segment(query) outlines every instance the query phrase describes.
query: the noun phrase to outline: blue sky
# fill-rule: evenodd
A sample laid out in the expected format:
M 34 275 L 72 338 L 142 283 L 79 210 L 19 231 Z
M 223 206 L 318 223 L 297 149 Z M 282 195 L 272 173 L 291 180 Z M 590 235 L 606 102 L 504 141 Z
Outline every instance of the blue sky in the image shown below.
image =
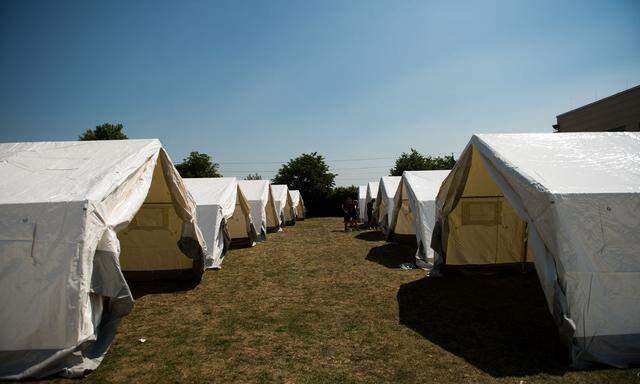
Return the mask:
M 254 171 L 271 178 L 280 163 L 303 152 L 319 151 L 339 174 L 337 185 L 361 184 L 387 173 L 396 155 L 413 147 L 427 154 L 459 153 L 474 132 L 550 132 L 557 114 L 640 83 L 640 1 L 445 1 L 172 1 L 0 1 L 0 141 L 75 140 L 79 133 L 102 122 L 122 122 L 130 138 L 160 138 L 175 162 L 194 150 L 209 153 L 222 165 L 223 175 L 242 177 Z M 374 158 L 378 160 L 333 161 Z

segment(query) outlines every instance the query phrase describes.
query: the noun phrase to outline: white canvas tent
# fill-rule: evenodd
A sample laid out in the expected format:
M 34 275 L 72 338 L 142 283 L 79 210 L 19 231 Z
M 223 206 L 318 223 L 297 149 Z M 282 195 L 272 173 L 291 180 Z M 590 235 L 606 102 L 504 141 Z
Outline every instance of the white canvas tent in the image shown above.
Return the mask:
M 120 319 L 130 311 L 134 302 L 122 270 L 134 272 L 182 272 L 197 280 L 201 274 L 204 242 L 196 224 L 195 205 L 159 140 L 145 140 L 50 142 L 0 144 L 0 259 L 0 379 L 37 378 L 54 374 L 77 377 L 97 367 L 111 344 Z
M 276 210 L 280 219 L 281 225 L 291 225 L 295 224 L 295 213 L 293 209 L 293 204 L 289 192 L 288 185 L 282 185 L 272 184 L 271 187 Z
M 366 185 L 362 185 L 358 187 L 358 198 L 359 214 L 359 218 L 361 222 L 365 222 L 365 224 L 367 220 L 366 215 L 367 193 L 367 187 Z
M 402 176 L 385 176 L 380 179 L 378 193 L 374 207 L 374 215 L 380 227 L 385 234 L 388 233 L 389 225 L 393 219 L 394 199 L 397 190 Z
M 197 215 L 198 223 L 207 246 L 207 251 L 205 257 L 205 268 L 220 268 L 224 257 L 232 242 L 245 242 L 251 245 L 255 245 L 256 232 L 251 221 L 249 204 L 240 190 L 235 177 L 221 177 L 219 178 L 188 178 L 184 179 L 185 184 L 197 204 Z
M 270 187 L 270 182 L 267 180 L 239 180 L 238 184 L 242 193 L 246 198 L 250 208 L 250 214 L 253 223 L 258 235 L 258 240 L 262 241 L 266 240 L 266 236 L 267 232 L 276 232 L 281 230 L 280 221 L 276 212 L 273 198 Z
M 387 236 L 388 240 L 410 236 L 417 246 L 416 263 L 419 267 L 427 267 L 433 263 L 433 251 L 430 246 L 435 219 L 435 203 L 436 197 L 442 183 L 449 173 L 449 170 L 436 170 L 432 171 L 405 171 L 403 175 L 394 199 L 393 219 L 390 224 Z
M 451 173 L 442 185 L 437 198 L 437 213 L 432 245 L 436 252 L 436 265 L 498 264 L 533 260 L 550 310 L 557 323 L 561 334 L 568 344 L 576 367 L 592 361 L 621 367 L 640 362 L 640 133 L 556 133 L 551 134 L 502 134 L 473 136 Z
M 298 190 L 289 190 L 292 202 L 292 205 L 296 216 L 296 220 L 305 220 L 305 207 L 303 198 Z
M 365 205 L 367 205 L 368 207 L 369 202 L 377 198 L 379 187 L 379 182 L 375 181 L 376 182 L 369 182 L 367 185 L 366 200 Z M 375 214 L 373 214 L 373 218 L 375 219 Z

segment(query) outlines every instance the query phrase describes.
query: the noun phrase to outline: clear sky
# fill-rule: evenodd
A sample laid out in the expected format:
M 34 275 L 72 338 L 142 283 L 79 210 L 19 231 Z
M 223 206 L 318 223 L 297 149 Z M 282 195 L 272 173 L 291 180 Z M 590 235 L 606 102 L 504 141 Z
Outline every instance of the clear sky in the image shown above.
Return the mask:
M 209 153 L 222 165 L 223 175 L 241 177 L 256 171 L 266 178 L 272 177 L 279 163 L 304 152 L 319 151 L 339 174 L 337 185 L 361 184 L 387 173 L 396 155 L 412 147 L 430 154 L 459 153 L 474 132 L 551 132 L 557 114 L 640 83 L 640 1 L 417 1 L 151 1 L 0 1 L 0 141 L 76 140 L 78 134 L 103 122 L 122 122 L 130 138 L 160 138 L 175 162 L 194 150 Z M 339 161 L 334 160 L 373 158 L 377 160 Z

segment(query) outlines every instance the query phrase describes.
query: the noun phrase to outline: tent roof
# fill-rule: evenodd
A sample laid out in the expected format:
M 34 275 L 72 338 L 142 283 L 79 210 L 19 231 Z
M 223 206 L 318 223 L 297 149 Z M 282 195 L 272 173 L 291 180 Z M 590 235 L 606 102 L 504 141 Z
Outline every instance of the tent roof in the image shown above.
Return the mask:
M 82 201 L 86 200 L 98 201 L 108 195 L 115 186 L 121 184 L 113 181 L 123 180 L 144 164 L 161 149 L 161 142 L 156 139 L 139 140 L 40 142 L 6 143 L 0 144 L 0 177 L 3 181 L 0 185 L 0 204 L 36 203 L 41 202 Z
M 482 134 L 473 136 L 470 143 L 487 156 L 495 156 L 515 171 L 521 174 L 533 184 L 540 185 L 552 193 L 640 193 L 640 133 L 624 132 L 600 133 L 549 133 L 527 134 Z
M 405 171 L 403 175 L 406 181 L 410 186 L 416 197 L 421 200 L 435 200 L 442 183 L 449 174 L 451 170 L 433 170 L 431 171 Z
M 361 199 L 366 199 L 366 195 L 367 187 L 366 185 L 360 185 L 362 186 L 358 186 L 358 198 Z
M 187 178 L 183 179 L 189 191 L 192 195 L 198 205 L 219 205 L 223 202 L 233 198 L 237 187 L 237 181 L 235 177 L 222 177 L 218 178 Z
M 247 200 L 252 201 L 261 200 L 266 202 L 269 198 L 269 188 L 270 182 L 267 180 L 239 180 L 238 184 L 243 194 Z
M 272 184 L 271 186 L 274 200 L 277 201 L 282 202 L 286 202 L 287 199 L 288 187 L 287 185 L 282 185 Z
M 368 191 L 372 197 L 373 198 L 375 198 L 377 196 L 379 187 L 379 182 L 377 181 L 373 181 L 368 183 L 367 188 Z
M 293 207 L 297 207 L 300 202 L 303 202 L 301 198 L 301 194 L 300 194 L 299 190 L 289 190 L 290 195 L 292 200 L 292 203 Z
M 384 193 L 383 198 L 392 198 L 394 197 L 399 185 L 402 178 L 401 176 L 383 176 L 380 180 L 380 184 L 379 193 Z

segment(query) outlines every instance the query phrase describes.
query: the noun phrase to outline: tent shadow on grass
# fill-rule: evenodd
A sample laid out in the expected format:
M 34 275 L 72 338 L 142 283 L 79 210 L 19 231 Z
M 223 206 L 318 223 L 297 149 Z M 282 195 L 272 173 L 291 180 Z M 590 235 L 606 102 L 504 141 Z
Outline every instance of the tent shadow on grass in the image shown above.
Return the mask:
M 372 248 L 366 256 L 366 260 L 377 263 L 391 269 L 395 269 L 400 268 L 400 265 L 404 263 L 411 263 L 415 262 L 415 248 L 402 244 L 388 243 L 381 246 Z
M 548 310 L 544 296 L 535 272 L 524 274 L 517 273 L 486 276 L 468 275 L 455 275 L 438 278 L 424 278 L 401 286 L 397 295 L 400 323 L 415 331 L 433 343 L 458 356 L 485 372 L 495 377 L 524 376 L 541 373 L 561 375 L 567 370 L 570 363 L 569 354 L 561 340 L 554 322 Z
M 382 232 L 377 230 L 372 230 L 374 231 L 370 231 L 362 232 L 355 236 L 356 239 L 368 241 L 383 241 L 385 240 L 385 236 Z
M 151 294 L 171 293 L 180 292 L 186 292 L 192 290 L 199 285 L 200 281 L 197 279 L 192 279 L 188 280 L 160 280 L 154 281 L 132 282 L 128 282 L 133 298 L 138 299 L 146 295 Z

